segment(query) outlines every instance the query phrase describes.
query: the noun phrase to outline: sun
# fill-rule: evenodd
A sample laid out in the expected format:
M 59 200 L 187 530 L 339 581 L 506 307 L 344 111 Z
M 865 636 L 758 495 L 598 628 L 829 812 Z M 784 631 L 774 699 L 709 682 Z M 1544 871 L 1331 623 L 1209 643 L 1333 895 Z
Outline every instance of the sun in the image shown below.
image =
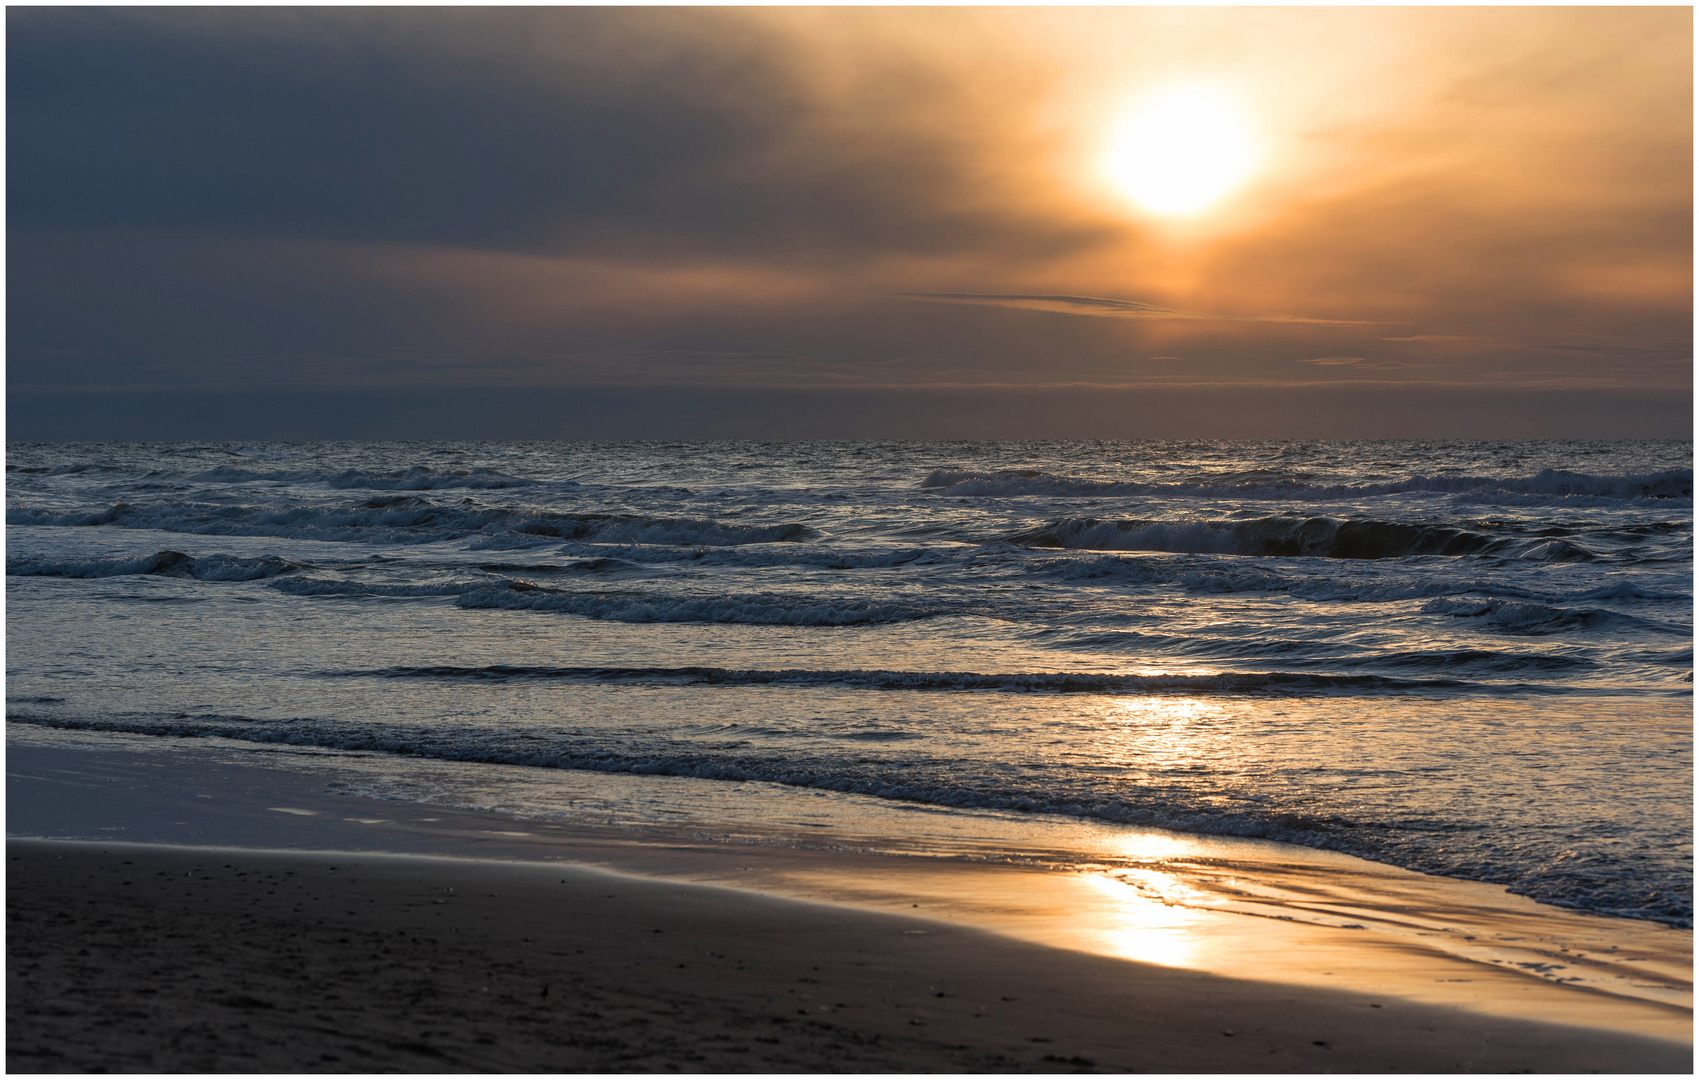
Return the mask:
M 1204 86 L 1180 86 L 1163 91 L 1137 104 L 1115 127 L 1102 167 L 1111 182 L 1146 210 L 1163 215 L 1186 215 L 1202 210 L 1238 186 L 1256 165 L 1256 148 L 1245 114 L 1231 97 Z

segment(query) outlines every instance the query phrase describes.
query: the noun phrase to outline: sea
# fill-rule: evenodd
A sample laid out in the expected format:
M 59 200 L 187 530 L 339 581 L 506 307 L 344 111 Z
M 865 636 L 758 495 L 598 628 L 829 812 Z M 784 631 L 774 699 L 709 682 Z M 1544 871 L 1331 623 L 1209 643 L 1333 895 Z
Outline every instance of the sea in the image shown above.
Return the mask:
M 549 817 L 605 780 L 598 816 L 682 814 L 683 799 L 787 810 L 804 793 L 823 821 L 862 820 L 939 838 L 968 820 L 1030 820 L 1274 840 L 1505 887 L 1546 904 L 1680 927 L 1692 926 L 1693 445 L 1670 441 L 1298 442 L 859 442 L 9 443 L 6 455 L 7 724 L 13 733 L 290 749 L 304 764 L 377 797 Z

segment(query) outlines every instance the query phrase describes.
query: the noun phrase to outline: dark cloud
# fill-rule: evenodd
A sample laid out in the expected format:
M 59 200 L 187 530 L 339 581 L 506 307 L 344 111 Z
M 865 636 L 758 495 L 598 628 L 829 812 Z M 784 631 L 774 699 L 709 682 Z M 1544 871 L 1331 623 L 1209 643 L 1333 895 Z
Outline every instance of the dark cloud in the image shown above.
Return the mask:
M 734 73 L 688 65 L 660 67 L 631 16 L 585 9 L 540 9 L 476 19 L 454 10 L 234 9 L 224 10 L 9 9 L 9 153 L 28 167 L 13 170 L 9 194 L 12 225 L 151 227 L 525 248 L 545 244 L 585 220 L 648 219 L 680 180 L 696 180 L 769 141 L 795 108 L 758 50 L 748 50 Z M 541 34 L 561 43 L 563 56 L 538 55 L 524 46 Z M 676 33 L 701 19 L 685 12 L 672 25 Z M 733 107 L 751 96 L 763 101 L 760 111 Z M 738 224 L 739 214 L 717 206 L 723 224 Z
M 30 163 L 11 175 L 12 225 L 179 228 L 539 251 L 623 244 L 662 249 L 751 250 L 821 245 L 833 251 L 950 246 L 993 223 L 931 197 L 962 178 L 940 147 L 921 148 L 899 121 L 878 139 L 842 132 L 830 158 L 801 155 L 820 119 L 792 65 L 796 52 L 767 30 L 708 12 L 533 8 L 484 13 L 452 9 L 179 9 L 10 9 L 10 159 Z

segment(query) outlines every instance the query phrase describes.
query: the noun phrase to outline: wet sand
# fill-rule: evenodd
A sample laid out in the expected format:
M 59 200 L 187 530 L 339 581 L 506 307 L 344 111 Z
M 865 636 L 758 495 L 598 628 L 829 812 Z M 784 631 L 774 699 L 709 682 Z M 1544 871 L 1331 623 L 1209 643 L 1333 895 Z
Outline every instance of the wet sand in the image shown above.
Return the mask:
M 1111 838 L 1119 861 L 1093 868 L 984 830 L 1009 823 L 956 816 L 947 831 L 851 832 L 874 822 L 803 813 L 788 790 L 751 789 L 745 802 L 678 820 L 679 791 L 640 822 L 614 821 L 659 792 L 640 778 L 561 773 L 550 784 L 587 808 L 540 818 L 362 795 L 370 768 L 408 777 L 433 763 L 174 740 L 11 732 L 8 736 L 9 1065 L 20 1071 L 596 1070 L 773 1071 L 1083 1070 L 1098 1071 L 1688 1071 L 1691 1064 L 1691 932 L 1552 909 L 1495 889 L 1283 845 L 1121 830 Z M 1014 841 L 1026 864 L 994 857 Z
M 1466 1010 L 1234 979 L 1035 945 L 944 922 L 771 897 L 731 888 L 657 881 L 579 867 L 412 856 L 316 854 L 16 841 L 8 842 L 8 1069 L 15 1071 L 1166 1071 L 1563 1071 L 1689 1072 L 1689 1047 L 1639 1036 L 1486 1016 Z

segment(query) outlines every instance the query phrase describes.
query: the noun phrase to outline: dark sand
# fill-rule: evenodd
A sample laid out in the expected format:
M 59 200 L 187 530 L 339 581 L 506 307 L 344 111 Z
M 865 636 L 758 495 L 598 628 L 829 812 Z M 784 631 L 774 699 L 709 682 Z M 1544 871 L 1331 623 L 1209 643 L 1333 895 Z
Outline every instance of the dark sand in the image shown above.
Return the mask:
M 1610 1032 L 1489 1017 L 1457 1009 L 1243 981 L 1032 945 L 946 923 L 558 866 L 401 856 L 308 854 L 16 841 L 8 842 L 8 1069 L 14 1071 L 1164 1071 L 1557 1071 L 1690 1072 L 1690 1047 Z

